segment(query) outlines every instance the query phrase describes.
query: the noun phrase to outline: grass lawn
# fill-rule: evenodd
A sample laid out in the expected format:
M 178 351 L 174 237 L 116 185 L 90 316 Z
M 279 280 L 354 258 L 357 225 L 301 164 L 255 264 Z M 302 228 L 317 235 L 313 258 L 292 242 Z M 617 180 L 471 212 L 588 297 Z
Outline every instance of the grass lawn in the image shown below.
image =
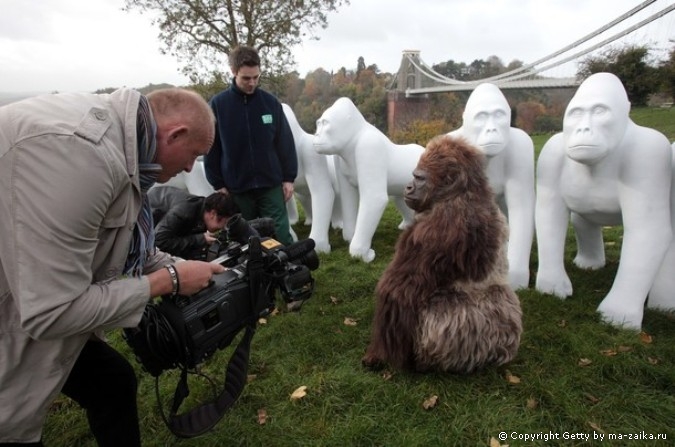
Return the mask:
M 369 339 L 374 306 L 374 286 L 393 254 L 399 218 L 389 205 L 374 237 L 375 261 L 367 265 L 351 258 L 338 230 L 331 233 L 332 254 L 321 256 L 321 266 L 314 272 L 316 291 L 297 313 L 282 312 L 267 319 L 253 339 L 249 373 L 252 377 L 235 406 L 212 431 L 196 439 L 177 439 L 166 429 L 157 409 L 153 378 L 138 367 L 141 426 L 144 446 L 464 446 L 601 445 L 632 446 L 675 445 L 675 323 L 672 315 L 650 311 L 645 312 L 642 332 L 624 330 L 602 323 L 594 310 L 611 287 L 618 266 L 622 228 L 605 229 L 607 266 L 597 271 L 582 271 L 571 264 L 576 249 L 572 232 L 567 235 L 566 263 L 574 288 L 573 297 L 563 300 L 527 289 L 519 292 L 524 314 L 524 330 L 519 355 L 512 363 L 468 376 L 406 373 L 390 370 L 374 374 L 359 364 Z M 49 446 L 94 446 L 83 411 L 64 396 L 56 401 L 48 418 L 43 440 Z M 633 119 L 639 124 L 660 129 L 671 141 L 675 140 L 675 109 L 640 109 L 633 112 Z M 206 373 L 221 382 L 231 347 L 202 364 Z M 211 386 L 200 378 L 192 379 L 188 406 L 208 397 Z M 171 399 L 177 378 L 173 372 L 163 375 L 159 385 L 166 405 Z M 131 358 L 131 353 L 117 331 L 109 334 L 115 346 Z M 536 242 L 531 255 L 532 286 L 537 269 Z M 306 396 L 292 401 L 291 394 L 300 386 L 306 386 Z M 301 239 L 310 232 L 307 226 L 294 226 Z M 535 136 L 538 151 L 549 136 Z M 666 436 L 666 440 L 646 440 L 650 435 Z M 435 406 L 424 405 L 437 396 Z M 525 436 L 538 436 L 536 441 L 525 440 Z

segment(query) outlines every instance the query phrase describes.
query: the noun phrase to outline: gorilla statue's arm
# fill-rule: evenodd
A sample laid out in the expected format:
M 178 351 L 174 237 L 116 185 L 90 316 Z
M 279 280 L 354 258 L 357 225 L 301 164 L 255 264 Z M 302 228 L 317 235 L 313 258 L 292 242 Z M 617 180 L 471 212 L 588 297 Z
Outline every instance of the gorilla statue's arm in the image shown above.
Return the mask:
M 505 169 L 506 173 L 504 192 L 504 199 L 507 208 L 509 231 L 507 256 L 509 264 L 509 278 L 511 286 L 515 289 L 527 288 L 529 283 L 529 270 L 530 256 L 534 234 L 535 190 L 535 165 L 534 146 L 532 140 L 526 133 L 519 129 L 510 128 L 511 134 Z
M 569 221 L 569 211 L 560 192 L 560 176 L 565 156 L 562 135 L 558 134 L 549 139 L 541 151 L 537 164 L 537 193 L 535 213 L 535 220 L 537 239 L 539 270 L 536 279 L 536 289 L 545 293 L 550 293 L 562 298 L 572 295 L 572 284 L 565 270 L 564 259 L 565 240 Z

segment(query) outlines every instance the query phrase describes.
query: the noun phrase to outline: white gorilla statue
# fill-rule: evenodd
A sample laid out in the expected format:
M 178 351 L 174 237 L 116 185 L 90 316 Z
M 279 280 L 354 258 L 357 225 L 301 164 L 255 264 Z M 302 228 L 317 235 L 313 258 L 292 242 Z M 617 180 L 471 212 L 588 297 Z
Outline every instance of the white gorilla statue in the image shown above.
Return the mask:
M 671 146 L 672 162 L 670 197 L 670 214 L 672 233 L 673 237 L 661 265 L 650 291 L 647 303 L 650 308 L 665 310 L 671 310 L 675 309 L 675 276 L 675 174 L 675 142 Z
M 579 268 L 598 269 L 605 265 L 605 257 L 602 227 L 623 225 L 623 239 L 618 270 L 610 291 L 597 308 L 605 322 L 638 330 L 641 326 L 645 302 L 649 293 L 649 306 L 664 309 L 675 307 L 674 280 L 675 267 L 674 256 L 661 265 L 672 239 L 672 199 L 671 188 L 673 157 L 672 148 L 666 137 L 658 131 L 636 125 L 629 117 L 630 104 L 621 81 L 611 73 L 597 73 L 586 79 L 580 86 L 565 111 L 562 132 L 551 137 L 544 146 L 537 162 L 537 195 L 535 215 L 539 265 L 536 281 L 537 290 L 563 298 L 572 294 L 572 285 L 564 266 L 565 239 L 570 216 L 576 236 L 577 252 L 574 262 Z
M 530 255 L 534 234 L 535 187 L 535 161 L 533 140 L 522 130 L 510 126 L 511 118 L 511 110 L 505 97 L 499 88 L 493 84 L 483 83 L 475 88 L 468 99 L 463 114 L 463 122 L 461 127 L 448 134 L 455 136 L 462 136 L 482 150 L 487 159 L 486 172 L 499 207 L 508 219 L 509 229 L 508 249 L 509 275 L 510 284 L 514 289 L 527 288 L 529 283 L 529 267 Z
M 377 128 L 368 123 L 350 99 L 343 97 L 338 99 L 327 109 L 317 121 L 317 127 L 314 139 L 314 148 L 320 154 L 339 156 L 335 159 L 343 223 L 343 238 L 350 243 L 349 251 L 351 256 L 370 263 L 376 256 L 371 247 L 372 239 L 388 201 L 390 195 L 403 218 L 400 229 L 413 223 L 414 212 L 404 204 L 403 195 L 405 186 L 413 178 L 412 174 L 424 149 L 418 144 L 398 145 L 393 143 Z
M 292 131 L 294 139 L 298 161 L 298 173 L 294 184 L 295 194 L 303 207 L 306 217 L 305 224 L 312 224 L 309 237 L 315 241 L 315 251 L 329 253 L 331 249 L 329 241 L 329 230 L 334 214 L 336 191 L 335 192 L 336 183 L 334 166 L 331 172 L 332 157 L 319 154 L 313 149 L 313 136 L 302 129 L 294 113 L 289 105 L 281 104 Z M 289 218 L 294 214 L 297 221 L 297 208 L 293 211 L 294 201 L 289 201 Z
M 207 180 L 205 175 L 205 171 L 203 163 L 203 158 L 200 156 L 195 162 L 193 168 L 190 172 L 182 172 L 162 185 L 167 185 L 176 187 L 187 190 L 191 194 L 205 197 L 215 192 L 213 188 Z

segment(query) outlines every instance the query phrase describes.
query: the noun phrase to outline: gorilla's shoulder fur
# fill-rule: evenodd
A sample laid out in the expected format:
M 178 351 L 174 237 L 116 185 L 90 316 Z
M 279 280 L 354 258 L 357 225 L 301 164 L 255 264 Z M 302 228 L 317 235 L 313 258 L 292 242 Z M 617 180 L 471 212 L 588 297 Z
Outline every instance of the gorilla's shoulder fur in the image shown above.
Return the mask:
M 495 201 L 484 169 L 485 161 L 482 152 L 464 139 L 444 135 L 431 139 L 416 168 L 427 174 L 427 190 L 424 199 L 415 203 L 416 222 L 401 234 L 397 242 L 394 256 L 376 286 L 377 302 L 371 342 L 363 359 L 364 366 L 375 367 L 387 363 L 398 368 L 422 371 L 435 370 L 469 373 L 490 364 L 503 364 L 513 359 L 517 353 L 522 329 L 519 299 L 509 285 L 506 253 L 507 225 Z

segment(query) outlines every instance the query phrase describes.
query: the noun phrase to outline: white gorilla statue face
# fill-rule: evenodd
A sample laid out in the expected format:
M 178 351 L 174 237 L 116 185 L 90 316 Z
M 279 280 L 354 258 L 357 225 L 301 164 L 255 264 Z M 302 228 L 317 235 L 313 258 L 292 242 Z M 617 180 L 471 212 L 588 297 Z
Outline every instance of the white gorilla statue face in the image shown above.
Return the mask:
M 484 83 L 476 87 L 467 101 L 463 115 L 463 131 L 465 137 L 474 144 L 480 147 L 487 157 L 499 154 L 508 144 L 510 131 L 511 110 L 505 97 L 498 87 L 492 84 Z
M 345 97 L 336 100 L 334 104 L 327 108 L 316 123 L 316 130 L 313 143 L 315 149 L 317 153 L 326 155 L 337 154 L 347 145 L 350 137 L 367 123 L 352 101 Z
M 623 139 L 629 119 L 630 104 L 625 90 L 621 82 L 615 75 L 608 73 L 596 73 L 588 78 L 582 83 L 566 109 L 563 122 L 563 133 L 567 155 L 572 159 L 580 163 L 593 164 L 604 158 L 607 154 L 618 146 Z

